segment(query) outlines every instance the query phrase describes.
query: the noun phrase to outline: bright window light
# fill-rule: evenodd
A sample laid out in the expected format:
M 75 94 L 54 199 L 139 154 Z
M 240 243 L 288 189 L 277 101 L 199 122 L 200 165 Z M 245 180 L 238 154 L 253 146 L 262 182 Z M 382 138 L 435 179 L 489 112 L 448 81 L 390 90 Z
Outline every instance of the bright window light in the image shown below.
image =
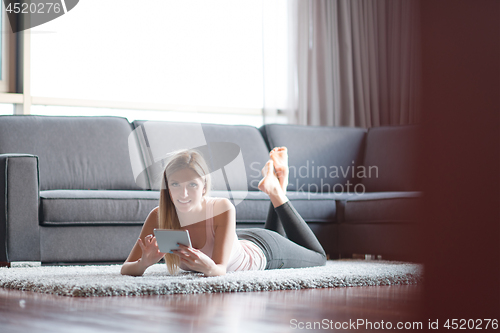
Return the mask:
M 258 127 L 263 126 L 263 119 L 261 116 L 251 115 L 212 113 L 200 112 L 196 113 L 190 112 L 160 111 L 131 110 L 119 109 L 98 108 L 76 107 L 53 106 L 33 105 L 31 108 L 31 114 L 36 115 L 59 116 L 114 116 L 127 118 L 129 122 L 137 120 L 169 121 L 182 122 L 211 123 L 233 125 L 248 125 Z M 1 112 L 8 112 L 9 108 L 2 108 L 0 103 L 0 114 L 5 114 Z M 11 106 L 10 114 L 12 114 L 12 104 Z
M 75 8 L 59 18 L 31 29 L 31 86 L 33 96 L 46 97 L 183 105 L 246 108 L 263 108 L 262 0 L 151 0 L 143 1 L 121 0 L 86 0 L 79 2 Z
M 0 115 L 12 115 L 14 112 L 14 106 L 13 104 L 1 103 L 0 104 Z

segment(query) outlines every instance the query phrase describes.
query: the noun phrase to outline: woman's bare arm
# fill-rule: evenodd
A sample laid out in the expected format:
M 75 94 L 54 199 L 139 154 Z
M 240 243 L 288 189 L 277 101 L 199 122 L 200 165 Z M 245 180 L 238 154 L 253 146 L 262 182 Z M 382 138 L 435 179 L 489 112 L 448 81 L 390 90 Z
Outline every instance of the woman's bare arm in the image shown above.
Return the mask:
M 158 228 L 158 207 L 150 212 L 142 228 L 139 238 L 132 249 L 128 257 L 122 266 L 121 271 L 121 275 L 127 275 L 138 276 L 143 275 L 144 272 L 148 267 L 157 262 L 165 255 L 159 251 L 156 241 L 156 239 L 153 235 L 155 228 Z
M 236 213 L 234 205 L 227 199 L 217 200 L 214 210 L 215 215 L 214 220 L 215 232 L 214 247 L 212 255 L 212 259 L 216 265 L 213 270 L 204 274 L 210 276 L 225 275 L 227 271 L 227 267 L 235 239 L 236 235 L 235 228 L 236 230 Z

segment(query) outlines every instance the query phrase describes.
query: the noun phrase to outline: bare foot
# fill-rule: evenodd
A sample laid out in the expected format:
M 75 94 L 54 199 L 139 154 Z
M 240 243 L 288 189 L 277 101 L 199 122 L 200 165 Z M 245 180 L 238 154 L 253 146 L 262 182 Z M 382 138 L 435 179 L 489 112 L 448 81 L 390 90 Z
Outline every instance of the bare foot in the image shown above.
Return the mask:
M 285 194 L 277 177 L 274 172 L 273 165 L 273 161 L 269 160 L 265 165 L 262 171 L 264 178 L 259 182 L 258 187 L 261 191 L 269 195 L 274 207 L 277 207 L 288 201 L 288 199 Z
M 269 195 L 273 194 L 278 191 L 276 189 L 281 187 L 281 186 L 278 179 L 274 173 L 273 165 L 273 161 L 269 160 L 265 165 L 263 169 L 262 170 L 262 174 L 264 178 L 259 182 L 258 187 L 261 191 Z
M 288 164 L 288 156 L 286 147 L 275 147 L 270 153 L 270 157 L 274 164 L 274 168 L 276 172 L 276 175 L 284 192 L 286 193 L 288 182 L 289 171 Z

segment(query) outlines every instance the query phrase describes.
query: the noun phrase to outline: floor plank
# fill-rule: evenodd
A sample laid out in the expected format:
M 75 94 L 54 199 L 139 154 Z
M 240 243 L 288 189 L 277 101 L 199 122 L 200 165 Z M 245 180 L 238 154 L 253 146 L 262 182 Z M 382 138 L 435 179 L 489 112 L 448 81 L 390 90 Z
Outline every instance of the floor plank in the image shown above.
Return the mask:
M 397 322 L 416 321 L 420 318 L 422 299 L 422 287 L 416 285 L 398 286 L 331 288 L 262 292 L 176 295 L 121 297 L 96 297 L 84 298 L 68 297 L 5 289 L 0 288 L 0 327 L 2 332 L 140 332 L 192 332 L 279 332 L 306 331 L 299 328 L 316 323 L 316 331 L 324 331 L 342 323 L 355 322 L 359 320 L 369 321 L 375 326 L 383 320 L 385 324 L 389 321 L 395 326 Z M 374 332 L 379 330 L 372 326 Z

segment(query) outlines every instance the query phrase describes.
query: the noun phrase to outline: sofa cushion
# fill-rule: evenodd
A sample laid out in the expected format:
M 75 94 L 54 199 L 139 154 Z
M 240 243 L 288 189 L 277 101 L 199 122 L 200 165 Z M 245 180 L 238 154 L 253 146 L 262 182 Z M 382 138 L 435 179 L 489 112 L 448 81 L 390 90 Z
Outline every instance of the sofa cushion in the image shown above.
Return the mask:
M 134 245 L 141 230 L 141 226 L 128 225 L 119 227 L 102 225 L 96 226 L 72 226 L 44 227 L 40 228 L 40 236 L 43 241 L 40 243 L 41 261 L 44 263 L 66 263 L 117 262 L 122 263 L 126 259 Z
M 262 126 L 260 130 L 267 141 L 270 147 L 283 146 L 288 148 L 290 170 L 289 189 L 293 191 L 310 192 L 347 192 L 347 187 L 358 182 L 356 175 L 358 167 L 362 165 L 363 147 L 366 131 L 360 128 L 330 127 L 270 124 Z
M 336 205 L 334 193 L 321 193 L 317 194 L 300 192 L 292 192 L 288 191 L 287 195 L 293 205 L 306 222 L 320 222 L 324 223 L 336 221 Z M 261 192 L 253 191 L 245 192 L 235 191 L 231 193 L 236 200 L 245 196 L 245 200 L 236 207 L 236 217 L 238 224 L 265 223 L 271 203 L 267 194 Z M 228 198 L 227 193 L 222 191 L 212 191 L 211 195 L 217 197 L 224 197 Z
M 142 225 L 150 211 L 158 205 L 159 201 L 159 192 L 153 191 L 114 191 L 70 190 L 51 190 L 40 192 L 40 224 L 45 226 L 54 225 L 58 226 L 95 225 Z
M 129 157 L 128 138 L 132 131 L 131 125 L 125 118 L 109 117 L 63 117 L 41 116 L 0 116 L 0 154 L 9 153 L 20 153 L 37 155 L 39 159 L 40 190 L 61 189 L 93 189 L 130 190 L 139 189 L 134 180 Z
M 371 170 L 370 175 L 361 179 L 366 192 L 395 191 L 417 191 L 421 190 L 416 182 L 418 133 L 420 127 L 413 125 L 405 126 L 389 126 L 370 128 L 367 135 L 364 163 L 366 170 Z
M 345 196 L 340 200 L 342 212 L 341 213 L 341 222 L 370 224 L 377 223 L 394 223 L 413 222 L 417 220 L 417 215 L 419 211 L 419 206 L 421 202 L 421 192 L 379 192 L 377 193 L 366 193 L 358 195 L 349 196 Z
M 236 187 L 231 186 L 231 189 L 238 190 L 258 191 L 258 184 L 262 177 L 261 170 L 269 158 L 269 150 L 258 128 L 251 126 L 233 125 L 202 124 L 203 131 L 208 142 L 230 142 L 236 144 L 240 147 L 244 163 L 244 168 L 246 175 L 246 183 L 247 187 L 240 186 Z M 240 167 L 227 170 L 233 173 L 227 175 L 233 179 L 244 179 Z M 214 190 L 226 189 L 225 181 L 219 176 L 214 183 Z
M 230 189 L 236 191 L 258 190 L 257 185 L 261 177 L 260 170 L 268 158 L 268 151 L 264 141 L 257 128 L 250 126 L 221 125 L 159 121 L 135 121 L 133 123 L 138 141 L 144 156 L 151 189 L 159 190 L 162 171 L 171 152 L 181 149 L 197 148 L 211 143 L 222 142 L 230 142 L 239 146 L 240 152 L 238 156 L 224 168 Z M 228 190 L 222 170 L 218 169 L 212 173 L 212 190 Z

